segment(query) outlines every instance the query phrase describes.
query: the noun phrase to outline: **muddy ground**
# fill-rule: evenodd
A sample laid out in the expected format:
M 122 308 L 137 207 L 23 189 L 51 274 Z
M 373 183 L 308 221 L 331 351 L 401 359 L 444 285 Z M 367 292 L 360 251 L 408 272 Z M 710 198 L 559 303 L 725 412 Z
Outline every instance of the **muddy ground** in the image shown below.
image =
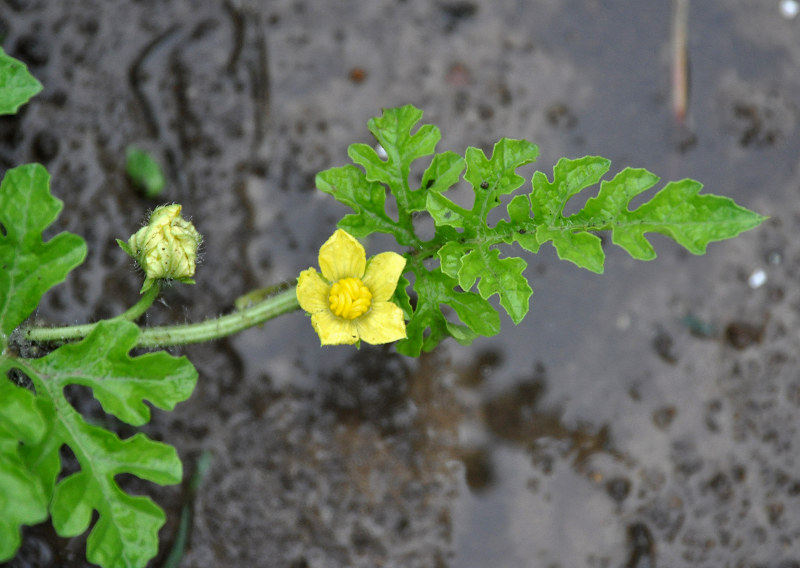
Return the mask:
M 166 165 L 170 185 L 162 201 L 180 201 L 206 239 L 197 285 L 173 288 L 149 314 L 148 323 L 195 321 L 231 309 L 233 299 L 251 289 L 292 278 L 309 265 L 345 210 L 312 184 L 316 171 L 347 163 L 347 144 L 370 141 L 365 122 L 384 108 L 413 102 L 444 132 L 439 150 L 488 149 L 501 136 L 528 138 L 542 147 L 537 167 L 549 173 L 558 158 L 597 154 L 613 159 L 612 171 L 640 165 L 669 180 L 690 177 L 772 218 L 733 242 L 712 244 L 706 257 L 693 257 L 664 239 L 654 238 L 660 258 L 644 264 L 607 245 L 606 274 L 597 276 L 558 260 L 549 245 L 530 260 L 528 273 L 535 291 L 530 314 L 517 328 L 505 318 L 500 336 L 462 347 L 450 342 L 416 361 L 379 347 L 321 349 L 307 319 L 297 312 L 222 342 L 184 349 L 201 372 L 196 393 L 173 413 L 155 412 L 147 433 L 177 446 L 189 477 L 204 451 L 213 456 L 210 470 L 197 494 L 122 479 L 128 488 L 153 495 L 169 512 L 158 567 L 175 540 L 181 505 L 190 504 L 195 516 L 182 566 L 370 567 L 800 567 L 800 239 L 800 134 L 800 20 L 782 15 L 779 0 L 705 0 L 690 4 L 689 39 L 691 86 L 686 124 L 679 127 L 670 109 L 670 1 L 635 3 L 618 0 L 389 1 L 309 1 L 1 0 L 0 27 L 3 49 L 27 62 L 46 89 L 19 117 L 0 120 L 0 169 L 36 159 L 53 174 L 52 191 L 66 203 L 57 228 L 81 234 L 89 243 L 89 258 L 65 284 L 47 295 L 38 316 L 54 322 L 85 322 L 119 313 L 135 301 L 141 281 L 113 240 L 129 236 L 156 202 L 138 196 L 123 173 L 127 145 L 147 147 Z M 83 539 L 59 540 L 45 524 L 26 531 L 23 547 L 10 566 L 83 566 Z M 78 393 L 78 404 L 97 413 L 87 393 Z M 750 279 L 763 270 L 765 283 Z

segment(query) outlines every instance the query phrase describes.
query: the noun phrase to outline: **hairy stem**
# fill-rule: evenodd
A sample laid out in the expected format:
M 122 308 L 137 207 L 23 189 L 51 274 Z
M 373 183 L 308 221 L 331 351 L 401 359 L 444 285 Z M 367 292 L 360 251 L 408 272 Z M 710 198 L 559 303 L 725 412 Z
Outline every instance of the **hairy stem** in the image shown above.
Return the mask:
M 84 338 L 94 329 L 96 323 L 60 327 L 31 327 L 24 330 L 23 335 L 24 339 L 31 342 L 41 343 L 62 342 Z M 135 321 L 151 306 L 157 297 L 161 287 L 156 283 L 143 294 L 135 304 L 117 317 L 131 321 Z
M 247 308 L 199 323 L 145 328 L 139 338 L 136 346 L 143 347 L 162 347 L 202 342 L 213 340 L 237 333 L 246 329 L 263 323 L 280 315 L 299 309 L 295 288 L 293 287 Z
M 285 290 L 243 309 L 198 323 L 142 328 L 136 347 L 166 347 L 215 340 L 263 323 L 280 315 L 299 309 L 294 285 Z M 29 328 L 24 331 L 23 336 L 25 340 L 38 343 L 62 342 L 84 338 L 93 330 L 96 324 L 76 325 L 78 326 Z M 158 293 L 158 286 L 153 286 L 136 304 L 118 317 L 133 321 L 141 315 L 154 301 Z

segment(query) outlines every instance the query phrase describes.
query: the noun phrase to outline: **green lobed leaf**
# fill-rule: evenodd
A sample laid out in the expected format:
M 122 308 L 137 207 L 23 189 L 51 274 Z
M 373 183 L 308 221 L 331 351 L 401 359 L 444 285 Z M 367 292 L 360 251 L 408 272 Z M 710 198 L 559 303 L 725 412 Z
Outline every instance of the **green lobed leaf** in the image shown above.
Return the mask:
M 351 144 L 348 154 L 363 170 L 350 166 L 324 171 L 316 178 L 319 188 L 355 210 L 338 224 L 359 238 L 377 231 L 394 234 L 399 244 L 409 247 L 406 270 L 414 272 L 413 296 L 401 284 L 393 299 L 406 313 L 408 338 L 397 345 L 399 351 L 413 356 L 431 348 L 448 335 L 466 344 L 479 335 L 493 335 L 499 328 L 499 316 L 487 299 L 497 293 L 501 304 L 516 324 L 527 314 L 532 290 L 525 276 L 526 260 L 503 254 L 502 245 L 516 244 L 535 254 L 543 243 L 551 241 L 560 257 L 595 272 L 602 272 L 605 257 L 597 231 L 610 230 L 613 242 L 626 249 L 634 258 L 649 259 L 656 255 L 644 233 L 655 232 L 667 235 L 695 254 L 703 253 L 708 242 L 730 238 L 759 224 L 764 218 L 735 204 L 730 198 L 699 194 L 700 184 L 691 180 L 669 183 L 649 202 L 630 211 L 630 200 L 657 183 L 658 178 L 645 170 L 626 169 L 610 181 L 602 181 L 598 195 L 588 200 L 582 211 L 566 217 L 564 210 L 570 200 L 587 188 L 599 184 L 611 165 L 606 158 L 590 156 L 575 160 L 561 159 L 554 168 L 552 182 L 540 171 L 533 175 L 531 193 L 513 195 L 526 182 L 517 169 L 536 160 L 539 148 L 527 141 L 502 138 L 494 147 L 490 158 L 477 148 L 467 148 L 464 159 L 451 151 L 433 155 L 417 188 L 410 180 L 414 160 L 433 154 L 441 132 L 435 127 L 423 124 L 413 133 L 423 113 L 410 105 L 385 111 L 368 123 L 386 157 L 366 144 Z M 446 195 L 462 176 L 473 187 L 474 201 L 469 209 L 456 203 Z M 432 238 L 422 239 L 416 232 L 414 216 L 424 211 L 431 215 L 436 229 Z M 508 217 L 490 225 L 490 216 L 506 198 Z M 386 212 L 393 207 L 386 203 L 387 189 L 396 200 L 397 219 Z M 451 322 L 441 310 L 450 305 L 462 323 Z
M 695 255 L 705 254 L 708 243 L 732 238 L 760 224 L 766 218 L 737 205 L 731 198 L 711 194 L 699 195 L 703 185 L 695 180 L 687 179 L 668 183 L 648 202 L 630 211 L 626 205 L 633 197 L 651 188 L 659 179 L 644 170 L 626 168 L 610 181 L 602 183 L 598 196 L 587 201 L 585 208 L 575 217 L 576 221 L 595 225 L 604 222 L 611 228 L 613 242 L 624 249 L 634 258 L 648 260 L 655 258 L 656 254 L 652 246 L 645 237 L 645 233 L 654 232 L 668 236 Z
M 362 170 L 352 165 L 342 167 L 332 168 L 319 173 L 316 177 L 316 185 L 318 189 L 332 196 L 340 202 L 352 208 L 356 212 L 345 216 L 337 225 L 359 239 L 375 232 L 404 234 L 404 229 L 395 221 L 387 215 L 385 205 L 386 195 L 384 187 L 380 183 L 367 181 L 365 174 Z
M 0 234 L 0 322 L 0 340 L 5 347 L 8 334 L 30 315 L 48 289 L 64 280 L 69 271 L 82 263 L 86 255 L 86 246 L 82 238 L 69 233 L 61 233 L 44 243 L 42 239 L 43 231 L 55 221 L 62 207 L 62 202 L 51 195 L 49 187 L 49 175 L 42 165 L 28 164 L 7 171 L 0 185 L 0 224 L 3 230 Z
M 368 128 L 386 153 L 386 160 L 382 159 L 373 148 L 365 144 L 351 144 L 347 153 L 353 161 L 364 168 L 367 180 L 386 184 L 389 188 L 397 201 L 402 224 L 414 205 L 420 202 L 413 196 L 409 183 L 409 176 L 412 162 L 419 158 L 433 154 L 441 135 L 439 129 L 432 125 L 422 125 L 413 135 L 411 131 L 422 118 L 423 112 L 412 105 L 406 105 L 398 108 L 385 109 L 381 117 L 371 118 L 368 122 Z
M 140 332 L 136 325 L 125 321 L 107 321 L 100 321 L 92 333 L 79 343 L 67 344 L 45 357 L 31 362 L 42 377 L 46 377 L 51 384 L 67 385 L 75 384 L 89 387 L 106 412 L 131 425 L 139 426 L 148 422 L 150 418 L 150 410 L 145 401 L 164 410 L 172 410 L 177 403 L 187 399 L 193 390 L 197 374 L 193 366 L 184 358 L 176 358 L 163 351 L 132 357 L 128 353 L 135 345 Z
M 21 543 L 20 526 L 24 524 L 34 524 L 47 520 L 49 498 L 40 479 L 29 468 L 20 454 L 20 447 L 38 443 L 46 433 L 46 421 L 36 406 L 34 394 L 26 389 L 17 387 L 4 377 L 0 375 L 0 511 L 4 511 L 0 518 L 0 561 L 10 560 Z
M 114 433 L 87 422 L 66 400 L 63 390 L 70 385 L 81 385 L 90 388 L 105 410 L 131 425 L 141 425 L 149 419 L 150 411 L 145 401 L 159 408 L 170 409 L 190 396 L 197 379 L 197 372 L 185 357 L 175 358 L 162 351 L 133 357 L 129 353 L 136 343 L 140 332 L 136 324 L 120 319 L 103 321 L 81 342 L 64 345 L 42 358 L 29 360 L 13 359 L 5 354 L 0 359 L 0 368 L 20 368 L 33 383 L 36 394 L 35 403 L 39 415 L 45 418 L 47 433 L 41 440 L 21 447 L 20 454 L 30 477 L 43 487 L 48 498 L 54 527 L 61 536 L 75 536 L 87 530 L 95 510 L 99 516 L 87 540 L 87 559 L 106 567 L 143 566 L 158 552 L 158 531 L 165 521 L 164 512 L 148 498 L 128 495 L 117 485 L 116 476 L 125 473 L 163 485 L 181 482 L 182 466 L 174 447 L 149 439 L 140 433 L 123 440 Z M 62 445 L 69 445 L 81 469 L 56 483 L 61 467 L 59 452 Z
M 598 195 L 589 199 L 583 209 L 573 215 L 564 217 L 563 210 L 569 199 L 583 190 L 598 183 L 610 166 L 608 159 L 590 156 L 577 160 L 561 159 L 555 167 L 552 182 L 540 171 L 534 175 L 531 199 L 535 237 L 519 237 L 515 238 L 524 248 L 535 252 L 542 243 L 551 241 L 560 257 L 597 273 L 602 273 L 605 256 L 600 240 L 593 232 L 607 230 L 612 231 L 612 242 L 622 247 L 634 258 L 648 261 L 656 257 L 655 250 L 644 234 L 654 232 L 668 236 L 694 254 L 703 254 L 709 242 L 731 238 L 760 224 L 765 218 L 734 203 L 731 199 L 714 195 L 698 195 L 703 185 L 693 180 L 670 182 L 649 201 L 630 211 L 629 204 L 634 197 L 652 188 L 660 179 L 647 170 L 627 168 L 608 181 L 602 181 Z
M 449 189 L 458 182 L 465 167 L 465 162 L 464 158 L 453 152 L 448 151 L 443 153 L 434 155 L 430 165 L 423 173 L 420 190 L 411 192 L 408 209 L 410 211 L 422 211 L 426 210 L 427 195 L 438 194 Z
M 548 181 L 545 174 L 537 171 L 534 175 L 532 182 L 533 190 L 530 197 L 535 228 L 532 239 L 516 238 L 522 247 L 536 253 L 540 245 L 551 240 L 560 259 L 571 261 L 594 272 L 602 272 L 604 254 L 599 237 L 590 233 L 573 231 L 562 213 L 569 199 L 587 187 L 597 183 L 610 167 L 610 161 L 603 158 L 588 156 L 577 160 L 561 159 L 554 168 L 554 179 L 552 183 Z
M 423 112 L 410 105 L 399 108 L 386 109 L 381 117 L 370 119 L 368 126 L 385 153 L 385 159 L 367 144 L 351 144 L 347 154 L 364 170 L 352 165 L 322 171 L 315 180 L 318 188 L 354 210 L 340 221 L 338 226 L 357 237 L 365 237 L 374 232 L 392 233 L 399 244 L 417 250 L 429 245 L 432 251 L 458 236 L 451 227 L 437 227 L 434 239 L 427 243 L 416 234 L 412 216 L 429 208 L 431 196 L 439 195 L 458 183 L 467 163 L 460 155 L 449 151 L 433 155 L 423 173 L 418 187 L 410 181 L 412 162 L 433 154 L 440 137 L 439 129 L 430 125 L 417 126 Z M 456 274 L 448 275 L 439 268 L 428 269 L 412 260 L 406 268 L 415 272 L 413 288 L 417 296 L 413 306 L 407 290 L 408 281 L 402 277 L 393 299 L 400 305 L 409 321 L 407 327 L 408 338 L 398 344 L 399 351 L 417 355 L 423 350 L 431 349 L 443 338 L 451 335 L 463 343 L 468 343 L 479 335 L 494 335 L 499 329 L 499 317 L 493 307 L 477 294 L 458 289 Z M 441 311 L 443 305 L 450 305 L 462 323 L 456 323 L 446 318 Z M 386 195 L 391 195 L 396 203 L 396 219 L 387 212 Z M 509 147 L 509 156 L 515 150 Z
M 456 280 L 437 269 L 428 270 L 419 263 L 414 263 L 413 268 L 415 276 L 414 288 L 417 293 L 417 300 L 412 317 L 407 326 L 407 338 L 397 343 L 398 352 L 411 356 L 418 356 L 423 351 L 431 351 L 444 337 L 451 336 L 463 344 L 469 344 L 478 336 L 492 336 L 498 334 L 500 327 L 499 316 L 492 306 L 478 294 L 458 290 Z M 449 305 L 465 325 L 457 324 L 446 318 L 442 310 L 442 304 Z
M 31 75 L 24 63 L 9 56 L 0 48 L 0 115 L 16 113 L 20 106 L 26 103 L 43 88 L 40 82 Z
M 459 206 L 440 193 L 427 194 L 428 209 L 437 225 L 460 229 L 459 238 L 443 245 L 438 254 L 443 272 L 458 279 L 460 286 L 465 290 L 471 290 L 479 278 L 478 291 L 484 300 L 495 294 L 499 295 L 501 304 L 515 323 L 519 323 L 527 313 L 532 290 L 523 273 L 528 263 L 519 258 L 501 258 L 496 245 L 511 242 L 515 229 L 511 229 L 508 222 L 498 223 L 497 227 L 489 227 L 488 213 L 501 203 L 500 197 L 513 192 L 524 184 L 524 179 L 515 172 L 520 167 L 534 161 L 538 154 L 538 147 L 526 141 L 503 138 L 495 145 L 490 159 L 480 149 L 468 148 L 466 154 L 467 171 L 464 178 L 472 184 L 475 195 L 472 209 L 468 210 Z M 527 210 L 529 202 L 512 201 L 513 206 L 509 211 L 512 219 L 521 219 L 520 204 L 526 208 L 524 217 L 528 217 Z

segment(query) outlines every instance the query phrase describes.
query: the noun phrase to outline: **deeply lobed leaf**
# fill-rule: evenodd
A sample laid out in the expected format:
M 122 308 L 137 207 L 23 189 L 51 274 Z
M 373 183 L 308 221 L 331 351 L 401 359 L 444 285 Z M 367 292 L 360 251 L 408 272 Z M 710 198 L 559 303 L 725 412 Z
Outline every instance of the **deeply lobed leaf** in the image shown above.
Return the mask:
M 187 399 L 193 390 L 197 375 L 194 368 L 185 357 L 176 358 L 163 351 L 131 357 L 128 352 L 135 346 L 140 330 L 134 323 L 122 321 L 99 321 L 94 331 L 79 343 L 65 345 L 45 357 L 30 362 L 40 376 L 48 381 L 49 389 L 61 389 L 70 384 L 82 385 L 91 388 L 94 396 L 108 413 L 133 426 L 139 426 L 148 422 L 150 418 L 150 410 L 145 401 L 164 410 L 172 410 L 177 403 Z
M 99 323 L 83 341 L 62 346 L 44 357 L 31 360 L 14 359 L 4 354 L 0 360 L 3 369 L 18 368 L 32 381 L 36 394 L 31 405 L 32 394 L 2 378 L 0 383 L 31 406 L 30 414 L 42 417 L 45 425 L 34 433 L 47 432 L 42 436 L 28 436 L 26 445 L 20 446 L 19 461 L 27 478 L 41 488 L 50 507 L 54 527 L 61 536 L 75 536 L 87 530 L 95 510 L 99 516 L 87 542 L 87 559 L 106 567 L 143 566 L 157 553 L 158 531 L 165 521 L 164 512 L 148 498 L 128 495 L 117 485 L 116 476 L 125 473 L 160 484 L 173 484 L 181 481 L 182 466 L 174 448 L 138 434 L 124 440 L 97 425 L 91 425 L 65 400 L 64 389 L 69 385 L 82 385 L 91 389 L 105 410 L 131 425 L 141 425 L 148 420 L 150 412 L 145 400 L 162 409 L 171 409 L 190 395 L 197 380 L 196 370 L 185 357 L 176 358 L 162 352 L 131 357 L 129 353 L 136 343 L 140 332 L 136 325 L 125 320 L 109 320 Z M 59 451 L 63 445 L 69 446 L 81 469 L 56 483 L 61 468 Z M 27 518 L 15 519 L 11 526 L 18 532 L 20 524 L 42 520 L 31 512 Z M 24 440 L 21 434 L 7 435 L 0 429 L 0 441 Z
M 435 153 L 424 171 L 418 186 L 410 182 L 412 162 L 433 154 L 441 135 L 436 127 L 428 125 L 417 126 L 423 112 L 410 105 L 395 109 L 386 109 L 381 117 L 370 120 L 368 126 L 385 153 L 385 159 L 367 144 L 351 144 L 348 154 L 363 170 L 353 166 L 330 169 L 320 173 L 316 179 L 318 188 L 355 210 L 340 221 L 339 226 L 357 237 L 364 237 L 374 232 L 392 233 L 399 244 L 417 250 L 429 244 L 434 247 L 453 238 L 455 234 L 448 228 L 439 227 L 433 240 L 427 243 L 417 235 L 412 216 L 430 207 L 430 199 L 446 191 L 460 179 L 466 163 L 465 159 L 452 152 Z M 413 286 L 417 300 L 412 304 L 407 289 L 408 281 L 402 278 L 394 299 L 404 310 L 409 321 L 407 328 L 408 338 L 398 343 L 398 351 L 418 355 L 422 349 L 432 349 L 443 337 L 452 336 L 463 343 L 468 343 L 479 335 L 494 335 L 499 329 L 499 318 L 494 308 L 479 295 L 459 289 L 457 278 L 442 272 L 441 268 L 426 268 L 420 260 L 407 255 L 408 267 L 415 275 Z M 386 199 L 387 191 L 395 198 L 397 213 L 396 219 L 387 213 Z M 455 323 L 442 315 L 442 305 L 449 305 L 463 323 Z
M 114 477 L 125 472 L 161 484 L 179 483 L 183 469 L 174 448 L 137 434 L 125 440 L 98 426 L 89 424 L 65 399 L 64 388 L 70 385 L 88 386 L 106 411 L 134 427 L 149 421 L 150 405 L 169 410 L 192 393 L 198 374 L 186 358 L 175 358 L 163 352 L 131 357 L 130 352 L 141 333 L 135 324 L 121 319 L 98 323 L 92 333 L 79 343 L 67 344 L 38 359 L 20 359 L 8 346 L 8 336 L 33 311 L 44 293 L 84 259 L 86 252 L 84 240 L 64 232 L 44 243 L 42 234 L 55 220 L 63 205 L 49 193 L 49 176 L 42 166 L 32 164 L 9 170 L 0 185 L 0 326 L 2 349 L 0 353 L 0 495 L 0 561 L 12 557 L 20 542 L 20 525 L 43 521 L 50 510 L 57 533 L 70 537 L 86 531 L 95 510 L 99 516 L 87 542 L 87 559 L 105 566 L 143 566 L 157 553 L 157 532 L 164 522 L 164 512 L 148 498 L 128 495 L 119 488 Z M 60 448 L 67 444 L 79 462 L 81 470 L 58 481 L 61 465 Z M 17 386 L 15 382 L 32 381 L 33 391 Z
M 318 189 L 332 196 L 340 202 L 352 208 L 356 213 L 348 215 L 340 221 L 339 227 L 347 231 L 355 237 L 363 237 L 376 232 L 403 234 L 403 228 L 387 215 L 385 206 L 386 194 L 384 186 L 379 183 L 368 181 L 363 171 L 352 165 L 328 169 L 316 175 L 316 184 Z
M 735 204 L 728 198 L 699 194 L 702 185 L 690 180 L 669 183 L 648 202 L 630 210 L 630 200 L 657 184 L 658 178 L 647 170 L 626 169 L 609 181 L 602 181 L 611 164 L 606 158 L 589 156 L 575 160 L 561 159 L 554 168 L 552 181 L 542 172 L 534 173 L 530 193 L 516 193 L 525 181 L 517 169 L 536 160 L 539 148 L 527 141 L 503 138 L 495 145 L 489 158 L 480 149 L 468 147 L 463 158 L 451 152 L 433 154 L 441 133 L 434 126 L 424 125 L 412 133 L 423 113 L 410 105 L 395 109 L 386 109 L 381 117 L 370 120 L 368 125 L 386 156 L 365 144 L 351 144 L 348 154 L 363 170 L 350 166 L 323 171 L 316 180 L 319 188 L 355 210 L 338 224 L 360 238 L 377 231 L 394 234 L 399 244 L 407 247 L 407 270 L 413 272 L 413 295 L 407 291 L 408 281 L 402 279 L 394 298 L 406 313 L 408 338 L 398 344 L 398 350 L 411 356 L 432 348 L 448 334 L 466 344 L 479 335 L 492 335 L 499 330 L 499 316 L 487 299 L 496 294 L 514 323 L 519 323 L 528 312 L 532 290 L 525 276 L 526 260 L 504 255 L 502 245 L 515 244 L 535 254 L 544 242 L 552 242 L 560 257 L 597 273 L 603 270 L 605 255 L 597 231 L 611 231 L 613 241 L 638 259 L 652 259 L 656 253 L 645 235 L 654 232 L 666 235 L 696 254 L 704 253 L 709 242 L 730 238 L 761 223 L 764 218 Z M 461 180 L 461 175 L 472 187 L 474 198 L 469 208 L 456 203 L 445 194 Z M 577 214 L 564 215 L 565 207 L 574 196 L 599 183 L 600 189 Z M 427 240 L 417 235 L 413 216 L 425 211 L 434 219 L 435 235 Z M 417 187 L 410 181 L 413 161 L 434 154 Z M 490 222 L 490 215 L 506 198 L 508 218 Z M 396 199 L 397 219 L 387 213 L 387 190 Z M 462 322 L 454 324 L 443 313 L 449 305 Z
M 368 128 L 386 153 L 386 160 L 382 159 L 373 148 L 365 144 L 351 144 L 347 153 L 353 161 L 364 168 L 367 180 L 386 184 L 396 199 L 402 223 L 412 210 L 412 205 L 416 202 L 409 184 L 409 175 L 413 161 L 432 154 L 441 136 L 438 128 L 432 125 L 423 125 L 414 133 L 410 132 L 422 118 L 422 111 L 409 104 L 399 108 L 385 109 L 381 117 L 371 118 L 368 122 Z
M 478 336 L 494 336 L 500 331 L 500 320 L 498 314 L 487 301 L 477 294 L 458 290 L 458 284 L 456 280 L 437 269 L 429 270 L 417 264 L 414 268 L 415 280 L 414 289 L 417 293 L 418 299 L 411 318 L 407 326 L 407 338 L 397 343 L 398 352 L 411 356 L 419 356 L 422 350 L 429 351 L 445 337 L 451 336 L 463 344 L 469 344 Z M 464 325 L 453 322 L 446 317 L 442 310 L 442 303 L 450 306 Z
M 69 233 L 60 233 L 47 242 L 42 242 L 42 233 L 54 222 L 62 207 L 62 202 L 51 195 L 49 187 L 49 174 L 40 164 L 28 164 L 7 171 L 0 185 L 0 223 L 5 233 L 0 235 L 0 328 L 0 340 L 5 347 L 8 334 L 32 313 L 47 290 L 65 279 L 68 272 L 82 263 L 86 255 L 86 246 L 82 238 Z
M 631 210 L 629 206 L 632 199 L 655 186 L 659 178 L 647 170 L 627 168 L 610 180 L 602 181 L 598 195 L 588 199 L 583 209 L 567 218 L 562 213 L 570 198 L 587 188 L 598 183 L 610 165 L 607 159 L 596 157 L 586 157 L 578 160 L 561 159 L 555 167 L 552 182 L 541 172 L 534 174 L 531 201 L 535 234 L 533 238 L 515 238 L 523 247 L 534 252 L 545 242 L 552 241 L 560 257 L 597 273 L 602 273 L 605 256 L 599 239 L 593 232 L 607 230 L 612 231 L 612 241 L 623 248 L 635 259 L 648 260 L 655 258 L 656 252 L 645 235 L 653 232 L 668 236 L 694 254 L 703 254 L 710 242 L 731 238 L 760 224 L 765 218 L 734 203 L 731 199 L 714 195 L 698 195 L 703 185 L 693 180 L 670 182 L 649 201 Z
M 491 158 L 487 158 L 481 150 L 469 147 L 466 152 L 467 171 L 464 178 L 471 183 L 475 196 L 472 209 L 468 210 L 457 205 L 439 193 L 428 195 L 428 208 L 437 226 L 448 226 L 462 230 L 458 239 L 447 242 L 440 250 L 438 254 L 444 272 L 458 279 L 460 286 L 465 290 L 471 290 L 478 279 L 478 291 L 485 300 L 495 294 L 500 296 L 500 302 L 515 323 L 519 323 L 527 313 L 532 290 L 523 273 L 528 263 L 519 258 L 500 258 L 500 251 L 495 248 L 497 244 L 511 242 L 515 230 L 506 222 L 490 228 L 488 221 L 489 212 L 501 203 L 500 196 L 512 193 L 524 184 L 524 179 L 516 173 L 518 168 L 535 161 L 539 149 L 528 141 L 503 138 L 494 146 Z

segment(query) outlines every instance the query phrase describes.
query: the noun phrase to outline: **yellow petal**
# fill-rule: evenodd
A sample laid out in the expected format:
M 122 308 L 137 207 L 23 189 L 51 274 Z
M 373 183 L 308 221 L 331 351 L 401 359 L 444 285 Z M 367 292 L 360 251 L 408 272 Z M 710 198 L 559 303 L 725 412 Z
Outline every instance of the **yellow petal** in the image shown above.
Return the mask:
M 358 341 L 359 337 L 358 332 L 354 323 L 357 320 L 348 320 L 334 316 L 330 310 L 325 310 L 312 315 L 311 319 L 312 325 L 319 336 L 321 341 L 321 345 L 331 345 L 354 344 Z
M 394 293 L 397 286 L 398 280 L 404 269 L 406 262 L 405 258 L 398 254 L 393 252 L 384 252 L 373 257 L 366 269 L 366 272 L 362 280 L 372 294 L 374 302 L 381 302 L 389 300 Z
M 366 259 L 365 249 L 357 240 L 344 230 L 339 229 L 320 247 L 319 264 L 323 276 L 331 282 L 335 282 L 343 278 L 351 277 L 360 279 L 364 274 Z
M 390 302 L 373 302 L 369 312 L 360 318 L 353 320 L 356 325 L 360 339 L 371 344 L 381 344 L 396 341 L 407 337 L 403 312 L 398 306 Z
M 330 285 L 323 280 L 318 272 L 314 268 L 310 268 L 302 271 L 298 279 L 296 291 L 298 302 L 303 310 L 312 314 L 327 310 L 330 310 L 328 297 L 329 295 Z

